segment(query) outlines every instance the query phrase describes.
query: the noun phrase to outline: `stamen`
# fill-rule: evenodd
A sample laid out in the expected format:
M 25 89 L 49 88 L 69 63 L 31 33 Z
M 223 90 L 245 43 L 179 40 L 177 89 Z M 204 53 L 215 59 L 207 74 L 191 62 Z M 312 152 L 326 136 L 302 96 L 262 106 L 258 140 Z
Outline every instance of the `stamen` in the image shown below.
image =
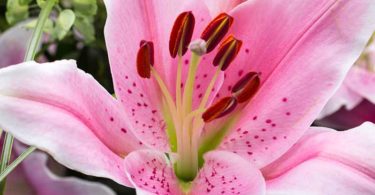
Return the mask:
M 236 83 L 232 89 L 232 93 L 237 99 L 238 103 L 242 103 L 247 101 L 253 97 L 258 90 L 260 85 L 260 81 L 259 74 L 255 72 L 249 72 L 244 76 Z
M 151 66 L 155 65 L 154 64 L 154 50 L 153 43 L 149 41 L 145 41 L 143 39 L 140 43 L 140 47 L 138 51 L 137 58 L 137 71 L 140 77 L 145 78 L 150 78 L 151 74 Z
M 213 120 L 224 116 L 228 114 L 234 110 L 237 105 L 237 101 L 236 98 L 231 96 L 232 97 L 227 97 L 223 98 L 216 103 L 210 107 L 203 113 L 202 117 L 205 123 L 206 122 L 207 123 Z
M 225 13 L 221 13 L 215 18 L 211 21 L 203 32 L 201 36 L 201 38 L 207 42 L 207 53 L 212 51 L 219 43 L 224 37 L 228 31 L 233 22 L 233 18 L 227 14 Z
M 172 29 L 171 36 L 170 34 L 169 48 L 172 58 L 175 58 L 178 53 L 181 57 L 185 54 L 187 50 L 193 34 L 193 30 L 195 25 L 195 19 L 192 13 L 193 12 L 182 12 L 177 18 Z
M 224 71 L 229 67 L 229 65 L 235 58 L 239 52 L 242 45 L 242 41 L 239 40 L 234 38 L 231 34 L 228 38 L 226 38 L 224 42 L 220 45 L 219 50 L 215 57 L 213 61 L 213 65 L 216 66 L 221 65 L 221 70 Z

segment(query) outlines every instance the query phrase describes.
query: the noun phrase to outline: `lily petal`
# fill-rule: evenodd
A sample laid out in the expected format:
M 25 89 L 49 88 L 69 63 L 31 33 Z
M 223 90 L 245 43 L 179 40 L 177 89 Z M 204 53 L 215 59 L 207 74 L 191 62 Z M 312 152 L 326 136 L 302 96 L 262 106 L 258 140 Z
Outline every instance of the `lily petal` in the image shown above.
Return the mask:
M 240 4 L 246 1 L 247 0 L 233 0 L 229 1 L 225 0 L 204 0 L 204 2 L 208 5 L 206 6 L 210 9 L 210 13 L 212 17 L 214 17 L 223 12 L 229 13 L 227 12 L 229 12 L 234 8 Z
M 198 176 L 193 183 L 192 190 L 192 194 L 255 194 L 260 195 L 265 193 L 265 182 L 263 177 L 259 170 L 257 169 L 244 159 L 237 155 L 229 152 L 221 151 L 213 151 L 208 153 L 204 155 L 205 162 L 204 166 L 199 172 Z
M 248 1 L 240 5 L 232 13 L 234 18 L 233 31 L 238 33 L 240 39 L 244 40 L 243 50 L 232 66 L 227 70 L 233 72 L 222 86 L 224 91 L 237 80 L 239 75 L 249 70 L 261 73 L 261 88 L 244 110 L 241 119 L 221 147 L 238 153 L 252 161 L 259 167 L 263 167 L 282 154 L 300 138 L 316 117 L 338 86 L 351 66 L 360 54 L 375 28 L 375 5 L 373 1 L 367 0 L 361 2 L 336 0 L 314 1 L 303 1 L 295 0 L 289 1 L 287 5 L 282 1 L 271 0 L 267 1 Z
M 0 68 L 15 64 L 21 63 L 23 61 L 25 53 L 27 48 L 27 44 L 31 38 L 32 32 L 32 31 L 25 28 L 25 22 L 22 22 L 4 32 L 0 37 L 0 45 L 2 45 L 2 47 L 0 47 Z
M 190 194 L 264 194 L 265 190 L 265 182 L 259 170 L 255 168 L 244 159 L 236 155 L 229 152 L 217 151 L 206 153 L 205 158 L 206 163 L 200 171 L 199 174 L 192 184 Z M 141 192 L 143 194 L 183 194 L 178 184 L 178 181 L 173 172 L 172 165 L 168 164 L 166 156 L 162 153 L 149 150 L 143 150 L 141 151 L 136 151 L 128 155 L 125 160 L 126 168 L 129 178 L 137 189 L 137 192 Z
M 149 80 L 141 79 L 137 73 L 135 63 L 140 41 L 142 40 L 153 41 L 155 49 L 155 67 L 161 75 L 169 88 L 172 96 L 175 96 L 175 91 L 177 60 L 170 57 L 168 46 L 170 33 L 174 22 L 178 15 L 184 11 L 192 11 L 196 18 L 196 25 L 192 39 L 198 38 L 204 27 L 211 20 L 206 6 L 198 0 L 188 1 L 160 0 L 123 1 L 123 0 L 105 0 L 108 16 L 105 29 L 106 44 L 107 45 L 116 94 L 124 106 L 133 128 L 138 135 L 148 145 L 165 151 L 168 150 L 168 143 L 165 131 L 165 123 L 162 116 L 162 104 L 160 91 L 155 83 L 153 79 Z M 214 72 L 215 68 L 210 64 L 212 56 L 201 59 L 208 62 L 198 68 L 197 75 L 193 105 L 197 105 L 205 90 Z M 190 55 L 185 55 L 183 59 L 183 82 L 186 78 Z M 223 75 L 222 74 L 219 78 L 214 91 L 218 91 L 221 84 Z
M 0 69 L 0 127 L 8 131 L 21 141 L 29 145 L 33 145 L 49 153 L 59 162 L 68 167 L 90 175 L 107 177 L 126 185 L 128 179 L 121 173 L 122 167 L 121 156 L 141 147 L 140 143 L 130 130 L 122 109 L 118 102 L 109 94 L 89 75 L 76 68 L 75 61 L 58 61 L 51 63 L 40 64 L 33 62 L 27 62 L 6 68 Z
M 328 116 L 322 119 L 316 121 L 313 123 L 319 126 L 327 127 L 332 128 L 338 130 L 345 130 L 353 128 L 367 121 L 375 123 L 375 105 L 367 100 L 363 100 L 359 105 L 350 110 L 348 110 L 344 107 L 343 107 L 339 110 L 331 115 Z
M 142 194 L 165 194 L 182 195 L 182 191 L 180 190 L 177 177 L 173 173 L 172 165 L 167 164 L 167 159 L 165 154 L 157 151 L 149 150 L 139 150 L 129 154 L 125 159 L 125 166 L 127 175 L 129 179 L 137 190 L 139 192 Z
M 375 81 L 375 72 L 370 71 L 363 68 L 354 66 L 350 71 L 345 80 L 345 85 L 347 85 L 350 89 L 371 102 L 375 105 L 375 87 L 374 89 Z
M 363 99 L 363 97 L 354 91 L 349 87 L 345 84 L 348 77 L 346 77 L 344 82 L 336 92 L 329 100 L 317 117 L 317 119 L 321 119 L 336 112 L 337 111 L 342 107 L 343 107 L 348 110 L 351 110 L 359 104 Z
M 165 31 L 172 27 L 174 19 L 166 20 L 168 18 L 177 17 L 177 12 L 180 2 L 172 1 L 164 1 L 156 3 L 155 1 L 126 1 L 126 3 L 122 0 L 106 0 L 105 3 L 108 15 L 105 27 L 105 36 L 114 84 L 116 95 L 121 102 L 126 112 L 127 117 L 131 119 L 132 128 L 141 136 L 145 143 L 161 149 L 166 150 L 168 145 L 167 139 L 164 130 L 164 122 L 161 116 L 161 99 L 155 83 L 151 80 L 145 80 L 140 77 L 136 70 L 136 58 L 139 45 L 141 40 L 154 41 L 155 67 L 163 76 L 164 74 L 163 65 L 158 55 L 161 54 L 160 43 L 162 39 L 157 32 L 161 31 Z M 165 40 L 165 54 L 169 54 L 167 49 L 168 40 Z
M 115 193 L 108 187 L 102 184 L 83 180 L 77 178 L 71 177 L 62 178 L 56 175 L 48 169 L 47 164 L 48 157 L 44 152 L 36 151 L 31 154 L 23 161 L 21 165 L 16 171 L 20 171 L 21 175 L 24 179 L 27 179 L 28 186 L 34 193 L 29 192 L 26 194 L 31 194 L 46 195 L 50 194 L 59 195 L 69 194 L 74 195 L 99 194 L 108 195 L 114 195 Z M 20 186 L 12 182 L 17 182 L 21 177 L 14 177 L 12 172 L 10 180 L 7 180 L 6 194 L 20 194 L 20 188 L 24 188 L 24 186 Z M 14 147 L 16 151 L 15 153 L 19 154 L 26 148 L 17 143 Z
M 375 190 L 374 180 L 375 176 L 375 155 L 374 151 L 369 149 L 375 147 L 375 125 L 371 123 L 365 123 L 357 128 L 340 132 L 324 128 L 312 128 L 285 154 L 280 158 L 262 170 L 263 173 L 267 180 L 267 192 L 270 194 L 365 194 L 372 194 Z

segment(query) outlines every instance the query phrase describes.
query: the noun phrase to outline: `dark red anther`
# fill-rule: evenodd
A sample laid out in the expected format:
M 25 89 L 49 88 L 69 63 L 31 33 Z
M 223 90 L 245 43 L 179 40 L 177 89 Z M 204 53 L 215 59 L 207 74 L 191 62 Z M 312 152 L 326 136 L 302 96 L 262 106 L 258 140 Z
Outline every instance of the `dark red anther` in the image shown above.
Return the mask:
M 202 117 L 204 121 L 206 123 L 218 118 L 222 117 L 228 114 L 234 110 L 237 105 L 237 101 L 235 97 L 224 97 L 217 102 L 206 110 L 203 114 Z
M 259 74 L 255 72 L 249 72 L 244 76 L 233 86 L 232 91 L 233 95 L 237 98 L 238 103 L 242 103 L 247 101 L 253 97 L 256 93 L 258 90 L 260 85 L 260 81 Z
M 201 39 L 205 40 L 207 43 L 207 53 L 208 53 L 214 49 L 224 37 L 229 30 L 229 29 L 233 22 L 233 17 L 225 13 L 221 13 L 215 18 L 210 22 L 201 35 Z
M 170 37 L 169 46 L 170 54 L 174 59 L 178 53 L 181 57 L 185 54 L 187 50 L 192 37 L 195 24 L 195 19 L 191 11 L 189 12 L 184 12 L 179 15 L 176 20 L 172 29 L 172 31 Z
M 151 74 L 151 66 L 155 65 L 154 64 L 154 50 L 153 43 L 149 41 L 142 40 L 140 43 L 140 47 L 138 51 L 137 58 L 137 71 L 140 77 L 145 78 L 150 78 Z
M 242 45 L 242 41 L 239 40 L 234 38 L 231 34 L 228 38 L 226 38 L 224 42 L 220 45 L 219 50 L 215 57 L 213 61 L 213 65 L 216 66 L 220 65 L 220 63 L 222 63 L 221 70 L 224 71 L 228 68 L 230 64 L 235 58 L 239 52 Z

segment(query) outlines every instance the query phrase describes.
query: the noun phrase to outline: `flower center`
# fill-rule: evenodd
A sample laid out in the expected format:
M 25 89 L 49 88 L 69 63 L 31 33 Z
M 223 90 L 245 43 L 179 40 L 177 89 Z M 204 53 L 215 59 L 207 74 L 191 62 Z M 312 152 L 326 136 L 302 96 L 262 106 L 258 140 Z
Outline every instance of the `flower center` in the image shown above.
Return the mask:
M 236 118 L 238 111 L 238 104 L 247 103 L 256 92 L 260 85 L 259 75 L 254 72 L 249 72 L 234 85 L 230 95 L 217 101 L 212 105 L 207 105 L 208 101 L 218 77 L 221 72 L 226 70 L 236 57 L 240 50 L 243 43 L 232 35 L 225 37 L 233 22 L 233 18 L 224 12 L 220 14 L 210 22 L 202 33 L 200 39 L 191 42 L 192 37 L 195 24 L 195 19 L 192 12 L 183 12 L 176 19 L 170 35 L 169 50 L 171 57 L 178 59 L 176 77 L 175 91 L 176 95 L 175 100 L 172 96 L 166 85 L 154 67 L 154 49 L 152 41 L 141 41 L 139 50 L 137 56 L 137 70 L 140 77 L 147 79 L 154 78 L 161 91 L 164 108 L 164 117 L 167 124 L 167 132 L 170 139 L 176 139 L 177 147 L 175 148 L 171 146 L 172 152 L 177 152 L 177 157 L 175 166 L 175 173 L 178 178 L 183 181 L 191 181 L 196 177 L 199 167 L 198 153 L 199 145 L 199 140 L 204 125 L 212 121 L 223 117 L 223 120 L 229 121 L 232 118 Z M 195 79 L 201 56 L 214 50 L 219 43 L 220 45 L 212 63 L 217 68 L 211 79 L 199 104 L 198 108 L 194 109 L 192 105 Z M 189 48 L 192 53 L 187 76 L 183 90 L 181 89 L 182 73 L 182 58 L 186 53 Z

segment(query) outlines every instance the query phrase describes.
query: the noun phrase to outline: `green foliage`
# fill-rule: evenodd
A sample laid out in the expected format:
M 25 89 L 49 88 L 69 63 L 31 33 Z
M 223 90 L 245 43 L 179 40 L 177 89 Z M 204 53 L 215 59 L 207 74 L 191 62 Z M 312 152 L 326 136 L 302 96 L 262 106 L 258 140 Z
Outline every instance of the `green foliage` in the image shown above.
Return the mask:
M 73 25 L 76 17 L 74 12 L 73 11 L 69 9 L 66 9 L 60 12 L 55 24 L 55 27 L 53 31 L 52 36 L 58 38 L 56 39 L 62 40 L 69 31 Z
M 82 35 L 85 43 L 90 43 L 94 41 L 95 39 L 95 29 L 93 25 L 93 18 L 89 17 L 78 17 L 78 15 L 75 21 L 74 26 L 78 32 Z
M 29 3 L 32 1 L 30 0 L 8 0 L 7 3 L 7 7 L 5 17 L 6 15 L 6 19 L 9 24 L 14 24 L 18 22 L 26 19 L 29 17 L 29 13 L 28 9 L 29 7 Z
M 39 7 L 42 8 L 43 8 L 46 2 L 46 0 L 36 0 Z M 57 4 L 59 1 L 60 0 L 55 0 L 55 4 Z
M 97 2 L 96 0 L 73 0 L 73 5 L 75 13 L 77 17 L 75 22 L 74 27 L 83 37 L 85 43 L 90 43 L 94 41 L 95 39 L 95 28 L 93 22 L 98 9 Z
M 92 16 L 96 15 L 98 9 L 96 0 L 73 0 L 73 6 L 77 14 L 77 15 L 88 16 Z

